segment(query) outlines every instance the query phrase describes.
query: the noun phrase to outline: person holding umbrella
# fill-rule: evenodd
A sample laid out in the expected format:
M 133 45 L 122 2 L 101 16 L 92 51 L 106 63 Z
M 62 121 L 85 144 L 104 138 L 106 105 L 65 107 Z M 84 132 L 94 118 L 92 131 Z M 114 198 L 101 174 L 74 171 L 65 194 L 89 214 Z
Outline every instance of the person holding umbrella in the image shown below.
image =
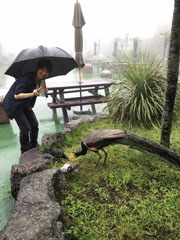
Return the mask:
M 39 96 L 40 91 L 42 87 L 40 87 L 42 82 L 48 77 L 52 70 L 52 65 L 50 61 L 42 58 L 37 63 L 35 72 L 28 72 L 17 78 L 10 88 L 3 101 L 3 106 L 7 114 L 10 119 L 15 119 L 20 131 L 19 140 L 20 140 L 21 154 L 28 150 L 32 148 L 37 146 L 38 133 L 39 129 L 38 126 L 38 122 L 34 112 L 32 109 L 34 106 L 36 101 L 36 97 Z
M 7 114 L 10 119 L 15 119 L 20 130 L 20 137 L 21 153 L 22 153 L 32 148 L 37 146 L 38 132 L 38 122 L 34 113 L 32 109 L 34 106 L 36 101 L 36 97 L 40 95 L 42 87 L 40 86 L 45 85 L 45 79 L 66 74 L 73 69 L 78 67 L 78 65 L 72 56 L 62 49 L 58 47 L 48 47 L 41 45 L 34 48 L 30 48 L 24 49 L 19 53 L 10 67 L 6 70 L 5 74 L 14 77 L 16 80 L 9 90 L 2 103 L 5 110 Z

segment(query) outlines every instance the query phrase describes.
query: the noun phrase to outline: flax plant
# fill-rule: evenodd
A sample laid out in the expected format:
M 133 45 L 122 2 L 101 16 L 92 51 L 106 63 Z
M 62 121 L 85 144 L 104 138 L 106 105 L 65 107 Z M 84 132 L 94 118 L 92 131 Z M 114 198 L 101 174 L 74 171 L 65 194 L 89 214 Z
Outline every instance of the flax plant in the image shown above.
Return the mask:
M 138 57 L 135 59 L 130 58 L 124 53 L 120 52 L 116 58 L 119 66 L 121 65 L 119 58 L 123 56 L 124 60 L 127 64 L 122 71 L 119 67 L 118 75 L 120 80 L 115 84 L 108 99 L 107 107 L 110 113 L 110 116 L 116 121 L 127 121 L 131 125 L 136 122 L 144 126 L 151 126 L 158 122 L 161 118 L 163 107 L 166 82 L 166 67 L 164 64 L 163 60 L 158 57 L 154 52 L 139 52 Z

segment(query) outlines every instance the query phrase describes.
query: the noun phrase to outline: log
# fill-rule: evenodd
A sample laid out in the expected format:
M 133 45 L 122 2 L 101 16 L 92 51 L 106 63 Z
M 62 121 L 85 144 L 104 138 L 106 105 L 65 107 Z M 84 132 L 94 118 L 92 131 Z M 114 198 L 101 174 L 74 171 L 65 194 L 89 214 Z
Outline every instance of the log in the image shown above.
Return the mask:
M 142 152 L 149 153 L 155 155 L 157 155 L 175 164 L 180 166 L 180 155 L 179 155 L 175 152 L 167 147 L 164 146 L 155 142 L 142 137 L 131 133 L 126 133 L 126 135 L 122 138 L 116 139 L 114 143 L 117 144 L 128 146 L 130 148 L 138 150 Z

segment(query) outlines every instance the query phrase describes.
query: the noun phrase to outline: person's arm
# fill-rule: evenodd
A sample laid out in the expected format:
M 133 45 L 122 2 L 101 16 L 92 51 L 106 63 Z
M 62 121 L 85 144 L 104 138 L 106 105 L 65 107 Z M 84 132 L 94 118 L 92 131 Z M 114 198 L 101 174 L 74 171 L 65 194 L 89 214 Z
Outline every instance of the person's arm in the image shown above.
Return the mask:
M 39 92 L 40 88 L 38 89 L 34 89 L 32 93 L 20 93 L 16 95 L 14 95 L 14 98 L 17 99 L 23 99 L 32 97 L 40 95 L 39 94 Z

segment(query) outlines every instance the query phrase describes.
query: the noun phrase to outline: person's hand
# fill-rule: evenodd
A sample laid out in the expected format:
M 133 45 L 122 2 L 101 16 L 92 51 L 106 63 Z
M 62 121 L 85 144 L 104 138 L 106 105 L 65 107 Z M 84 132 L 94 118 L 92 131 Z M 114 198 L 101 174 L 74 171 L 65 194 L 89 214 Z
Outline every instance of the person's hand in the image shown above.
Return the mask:
M 39 89 L 34 89 L 33 91 L 33 95 L 36 96 L 40 95 L 39 94 L 39 92 L 41 88 L 37 88 Z

